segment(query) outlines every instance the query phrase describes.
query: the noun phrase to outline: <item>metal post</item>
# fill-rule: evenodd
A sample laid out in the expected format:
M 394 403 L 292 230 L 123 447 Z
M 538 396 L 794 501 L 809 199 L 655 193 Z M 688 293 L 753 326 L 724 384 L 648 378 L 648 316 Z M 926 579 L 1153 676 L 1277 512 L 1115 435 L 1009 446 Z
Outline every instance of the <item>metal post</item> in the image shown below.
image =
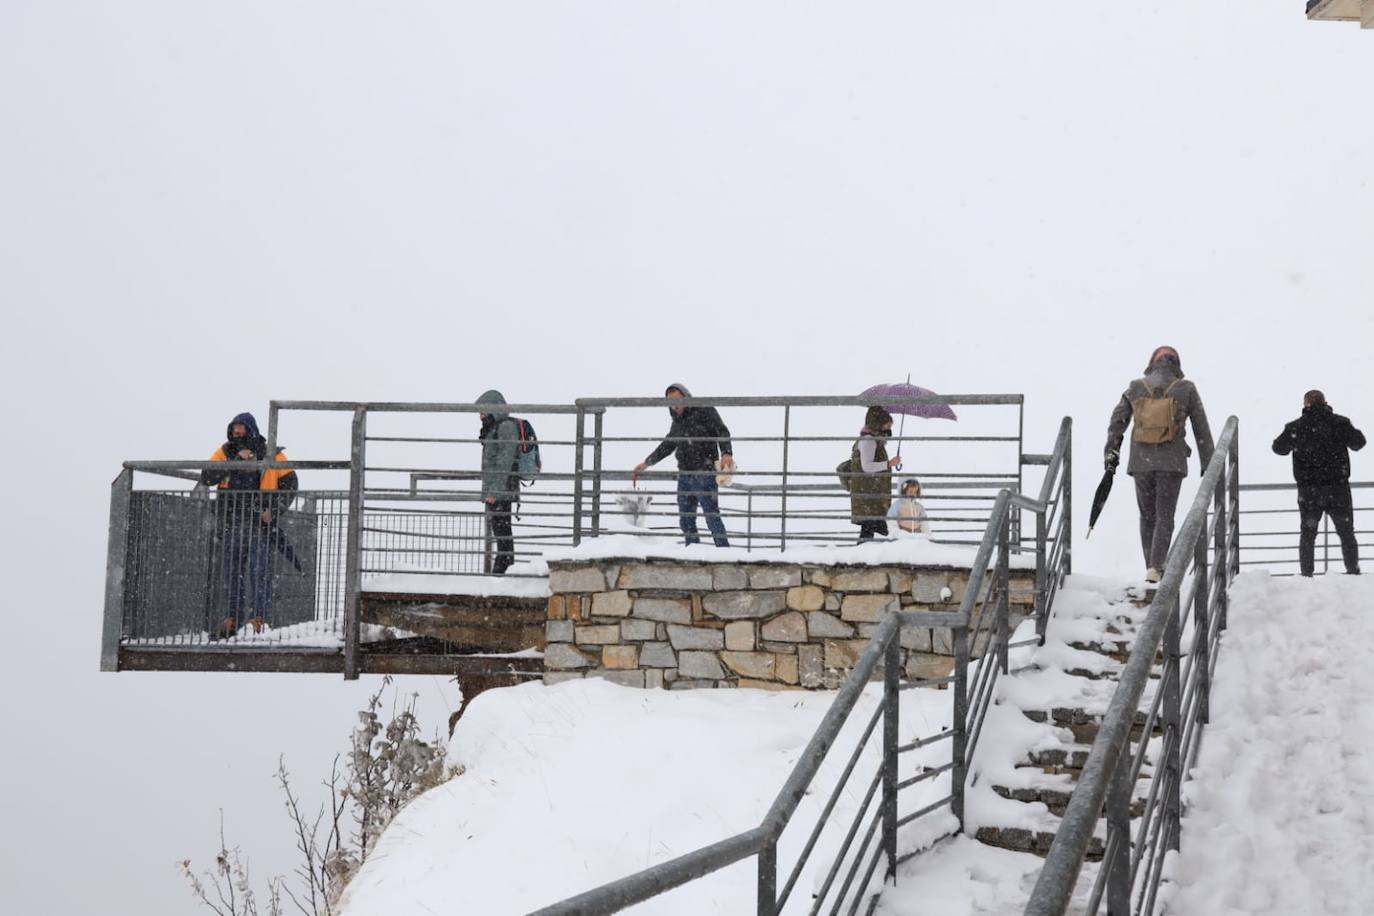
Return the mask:
M 1062 475 L 1060 500 L 1063 517 L 1062 536 L 1064 540 L 1061 550 L 1065 575 L 1072 573 L 1072 533 L 1073 529 L 1072 500 L 1073 487 L 1072 482 L 1072 425 L 1062 461 Z
M 1165 763 L 1164 823 L 1163 830 L 1167 849 L 1178 851 L 1181 813 L 1182 741 L 1181 727 L 1180 654 L 1180 604 L 1176 594 L 1168 606 L 1164 636 L 1164 671 L 1160 688 L 1165 691 L 1161 714 L 1164 733 L 1162 745 L 1167 751 Z M 1148 740 L 1148 736 L 1142 735 L 1141 740 Z
M 790 406 L 784 406 L 784 418 L 781 486 L 781 514 L 780 552 L 785 552 L 787 531 L 788 475 L 790 423 Z
M 1106 843 L 1111 857 L 1100 866 L 1107 870 L 1107 899 L 1109 916 L 1128 916 L 1131 912 L 1131 840 L 1130 807 L 1132 789 L 1130 774 L 1132 760 L 1129 741 L 1127 740 L 1112 770 L 1106 805 L 1107 832 Z
M 125 585 L 130 530 L 129 526 L 133 476 L 133 470 L 123 469 L 112 483 L 108 536 L 104 615 L 100 667 L 100 671 L 118 671 L 120 639 L 123 633 Z
M 485 503 L 483 503 L 484 508 L 481 526 L 483 534 L 483 548 L 482 575 L 490 575 L 493 567 L 494 543 L 492 532 L 490 526 L 491 515 L 485 511 Z
M 901 627 L 893 628 L 885 654 L 884 683 L 882 804 L 882 831 L 883 847 L 888 859 L 887 876 L 895 878 L 897 865 L 897 835 L 898 753 L 900 637 Z
M 967 775 L 967 763 L 966 759 L 968 736 L 968 675 L 969 653 L 967 625 L 961 625 L 954 628 L 953 633 L 955 660 L 953 691 L 953 713 L 951 811 L 959 822 L 961 831 L 964 825 L 965 801 L 965 786 Z
M 1209 722 L 1210 672 L 1209 607 L 1209 594 L 1211 587 L 1211 579 L 1209 575 L 1208 548 L 1204 528 L 1194 547 L 1195 586 L 1193 607 L 1194 619 L 1194 633 L 1191 653 L 1193 667 L 1200 666 L 1197 688 L 1199 693 L 1197 720 L 1201 725 Z M 1224 577 L 1224 567 L 1218 567 L 1217 574 Z
M 1047 512 L 1036 512 L 1036 564 L 1034 609 L 1036 624 L 1036 630 L 1040 645 L 1044 645 L 1046 637 L 1048 617 L 1047 526 Z
M 747 531 L 746 540 L 746 552 L 752 552 L 753 532 L 753 503 L 754 497 L 752 489 L 746 491 L 747 495 L 746 518 Z
M 1228 545 L 1235 548 L 1233 558 L 1229 549 L 1227 554 L 1228 583 L 1240 572 L 1239 543 L 1239 488 L 1240 484 L 1239 465 L 1239 433 L 1237 424 L 1237 431 L 1232 441 L 1230 452 L 1231 460 L 1229 469 L 1230 473 L 1228 484 L 1232 510 L 1232 527 L 1228 529 Z M 1224 630 L 1225 624 L 1224 613 L 1228 606 L 1223 606 L 1223 618 L 1221 626 Z
M 344 625 L 344 677 L 348 680 L 358 679 L 360 672 L 360 617 L 359 613 L 362 557 L 362 540 L 365 464 L 366 409 L 358 406 L 354 411 L 351 448 L 345 584 Z
M 1228 555 L 1231 545 L 1229 535 L 1230 515 L 1228 511 L 1226 482 L 1220 478 L 1216 485 L 1214 500 L 1215 528 L 1213 538 L 1213 568 L 1223 575 L 1229 566 Z M 1227 589 L 1223 588 L 1218 597 L 1218 630 L 1225 630 L 1229 598 Z
M 603 431 L 604 411 L 599 411 L 594 414 L 593 427 L 593 468 L 592 493 L 591 536 L 596 537 L 600 532 L 600 525 L 602 490 L 603 454 Z
M 1330 545 L 1329 540 L 1330 528 L 1328 515 L 1323 514 L 1323 575 L 1329 572 L 1329 552 Z
M 584 486 L 583 477 L 583 455 L 585 440 L 585 408 L 579 407 L 576 414 L 576 430 L 574 450 L 574 498 L 573 521 L 573 546 L 579 545 L 581 540 Z
M 771 840 L 758 853 L 758 877 L 757 910 L 758 916 L 775 916 L 777 909 L 777 855 L 776 840 Z
M 996 617 L 998 646 L 997 657 L 1002 673 L 1006 674 L 1009 670 L 1009 539 L 1010 519 L 1013 513 L 1008 513 L 999 529 L 999 541 L 995 583 L 998 593 Z
M 279 408 L 275 400 L 269 403 L 268 427 L 266 455 L 268 461 L 274 461 L 277 453 L 277 444 L 279 412 Z

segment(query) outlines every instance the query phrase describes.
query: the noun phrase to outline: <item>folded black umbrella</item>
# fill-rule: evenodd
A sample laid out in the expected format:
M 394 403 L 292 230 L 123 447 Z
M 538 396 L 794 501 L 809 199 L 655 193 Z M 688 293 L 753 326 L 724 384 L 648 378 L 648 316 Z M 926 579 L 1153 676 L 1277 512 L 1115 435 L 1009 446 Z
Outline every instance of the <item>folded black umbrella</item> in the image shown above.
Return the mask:
M 1086 538 L 1090 536 L 1092 530 L 1099 517 L 1112 489 L 1115 470 L 1107 470 L 1097 488 L 1092 502 Z
M 291 562 L 297 572 L 303 571 L 302 566 L 296 555 L 294 547 L 286 538 L 284 532 L 274 524 L 268 535 L 268 541 L 287 561 Z

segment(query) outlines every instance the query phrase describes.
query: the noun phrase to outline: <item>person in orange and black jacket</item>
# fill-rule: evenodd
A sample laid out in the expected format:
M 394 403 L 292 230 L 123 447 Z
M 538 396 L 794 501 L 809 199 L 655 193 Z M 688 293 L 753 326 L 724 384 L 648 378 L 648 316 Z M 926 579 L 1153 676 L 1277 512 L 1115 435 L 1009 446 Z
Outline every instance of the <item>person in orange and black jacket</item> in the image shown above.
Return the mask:
M 243 622 L 246 598 L 252 603 L 249 621 L 258 632 L 271 617 L 272 593 L 272 548 L 281 539 L 276 527 L 278 516 L 289 507 L 299 486 L 296 471 L 287 469 L 205 469 L 200 478 L 201 485 L 220 489 L 216 504 L 222 548 L 221 567 L 225 601 L 222 618 L 211 633 L 222 638 L 232 637 Z M 211 461 L 232 463 L 264 461 L 268 447 L 251 412 L 234 416 L 226 429 L 227 441 L 212 454 Z M 274 461 L 287 461 L 286 453 L 278 448 Z M 246 594 L 249 577 L 252 581 L 251 597 Z

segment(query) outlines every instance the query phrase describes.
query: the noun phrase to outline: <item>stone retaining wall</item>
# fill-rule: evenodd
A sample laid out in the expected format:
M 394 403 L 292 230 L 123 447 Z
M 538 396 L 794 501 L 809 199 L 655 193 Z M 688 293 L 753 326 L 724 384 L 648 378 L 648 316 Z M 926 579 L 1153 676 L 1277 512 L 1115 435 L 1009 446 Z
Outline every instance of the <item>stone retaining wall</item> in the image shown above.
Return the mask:
M 545 656 L 545 683 L 587 676 L 603 677 L 624 685 L 675 689 L 705 687 L 834 688 L 844 681 L 882 617 L 895 609 L 957 612 L 968 585 L 968 570 L 899 566 L 821 566 L 783 563 L 691 563 L 669 560 L 551 561 Z M 953 668 L 951 630 L 909 627 L 901 636 L 903 664 L 908 679 L 946 676 Z M 1034 574 L 1017 570 L 1012 572 L 1013 627 L 1033 606 Z

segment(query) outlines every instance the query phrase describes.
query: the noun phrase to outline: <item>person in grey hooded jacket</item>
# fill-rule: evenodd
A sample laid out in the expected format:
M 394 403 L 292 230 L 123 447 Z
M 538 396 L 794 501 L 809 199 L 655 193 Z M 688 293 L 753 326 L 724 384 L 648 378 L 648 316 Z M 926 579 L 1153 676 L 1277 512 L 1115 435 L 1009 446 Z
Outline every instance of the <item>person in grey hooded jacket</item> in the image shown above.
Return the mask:
M 1131 443 L 1127 472 L 1134 478 L 1140 517 L 1140 537 L 1147 570 L 1146 581 L 1158 582 L 1166 562 L 1174 528 L 1175 514 L 1183 479 L 1188 474 L 1188 460 L 1193 452 L 1184 438 L 1184 423 L 1191 423 L 1203 471 L 1211 460 L 1214 444 L 1201 398 L 1194 384 L 1184 378 L 1178 353 L 1173 347 L 1161 346 L 1152 355 L 1143 377 L 1132 381 L 1120 398 L 1111 415 L 1104 458 L 1106 470 L 1114 472 L 1118 466 L 1125 433 L 1135 418 L 1138 405 L 1151 398 L 1166 398 L 1172 401 L 1171 427 L 1163 442 L 1149 441 L 1137 421 Z
M 492 406 L 492 411 L 480 413 L 481 427 L 479 438 L 482 448 L 481 471 L 481 495 L 484 503 L 489 534 L 495 541 L 496 550 L 491 570 L 496 575 L 504 574 L 514 562 L 514 542 L 512 528 L 513 505 L 520 499 L 520 485 L 517 470 L 517 460 L 520 434 L 518 422 L 503 409 L 507 401 L 498 390 L 489 390 L 478 397 L 477 404 Z

